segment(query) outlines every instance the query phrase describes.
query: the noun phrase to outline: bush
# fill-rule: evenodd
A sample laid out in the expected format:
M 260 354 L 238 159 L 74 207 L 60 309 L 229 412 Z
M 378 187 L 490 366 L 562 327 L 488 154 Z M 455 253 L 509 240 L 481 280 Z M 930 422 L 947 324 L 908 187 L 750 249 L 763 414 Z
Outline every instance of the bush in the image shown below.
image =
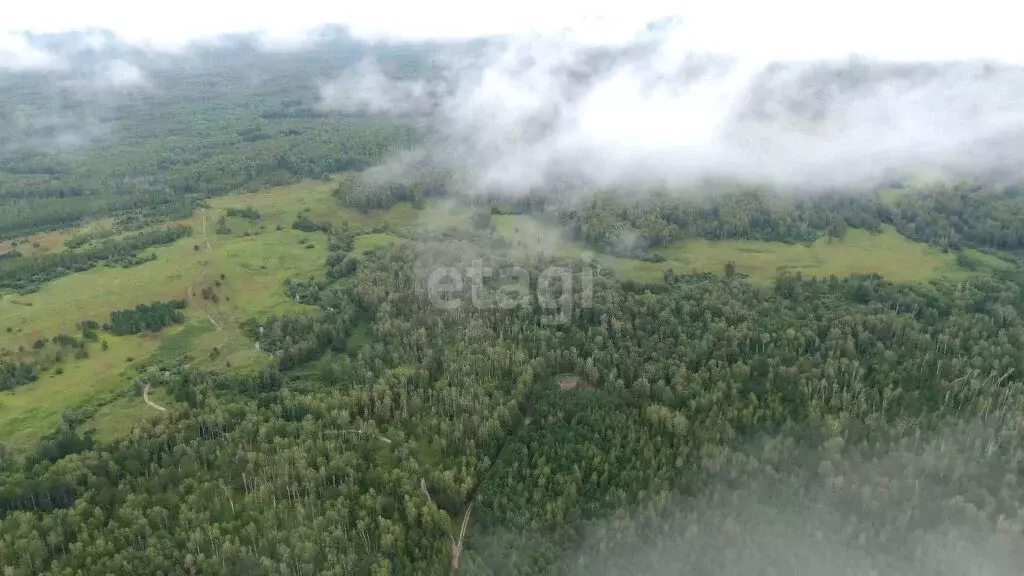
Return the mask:
M 229 208 L 225 211 L 228 217 L 239 217 L 255 221 L 261 218 L 261 213 L 251 207 L 247 206 L 240 208 Z

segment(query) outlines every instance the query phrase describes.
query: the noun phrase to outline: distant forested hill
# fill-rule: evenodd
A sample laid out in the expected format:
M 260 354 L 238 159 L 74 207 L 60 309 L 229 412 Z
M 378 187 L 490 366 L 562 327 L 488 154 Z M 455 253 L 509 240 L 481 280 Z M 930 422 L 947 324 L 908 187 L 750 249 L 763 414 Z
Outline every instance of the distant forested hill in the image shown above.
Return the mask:
M 69 59 L 68 69 L 40 72 L 0 72 L 0 208 L 0 238 L 68 226 L 85 217 L 128 211 L 171 211 L 179 215 L 190 199 L 282 184 L 371 165 L 396 148 L 410 145 L 417 137 L 412 131 L 391 121 L 321 112 L 316 108 L 318 84 L 371 54 L 389 73 L 410 76 L 427 73 L 431 46 L 380 46 L 354 41 L 338 31 L 305 50 L 274 52 L 259 49 L 252 38 L 240 37 L 221 45 L 198 48 L 177 55 L 152 53 L 112 42 L 101 50 L 81 48 L 82 38 L 72 34 L 39 39 Z

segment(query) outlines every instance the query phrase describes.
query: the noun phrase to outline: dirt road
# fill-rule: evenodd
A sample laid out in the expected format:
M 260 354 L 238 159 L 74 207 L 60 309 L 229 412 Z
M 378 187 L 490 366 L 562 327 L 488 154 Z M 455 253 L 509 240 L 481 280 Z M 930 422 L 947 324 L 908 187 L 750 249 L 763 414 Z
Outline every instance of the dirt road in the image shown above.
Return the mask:
M 146 404 L 160 411 L 165 412 L 167 409 L 151 401 L 148 396 L 150 388 L 150 386 L 148 383 L 143 390 L 143 398 Z

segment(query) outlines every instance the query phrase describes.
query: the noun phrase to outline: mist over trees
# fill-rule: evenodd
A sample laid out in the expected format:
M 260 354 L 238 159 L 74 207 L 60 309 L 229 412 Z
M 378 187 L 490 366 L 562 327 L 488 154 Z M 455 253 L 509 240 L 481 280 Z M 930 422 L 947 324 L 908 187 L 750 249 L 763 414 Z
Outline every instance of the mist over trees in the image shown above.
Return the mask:
M 1024 203 L 1012 146 L 983 161 L 964 155 L 963 179 L 920 184 L 851 161 L 859 150 L 906 167 L 907 151 L 930 153 L 943 167 L 968 146 L 1018 128 L 1017 103 L 980 98 L 990 87 L 1015 87 L 1018 70 L 975 66 L 842 64 L 765 68 L 741 77 L 728 59 L 677 59 L 654 27 L 647 43 L 585 50 L 572 41 L 525 46 L 515 39 L 467 44 L 366 43 L 335 31 L 310 46 L 274 53 L 243 36 L 161 57 L 115 43 L 89 53 L 76 35 L 47 36 L 37 42 L 74 66 L 0 72 L 0 237 L 15 237 L 111 216 L 48 253 L 0 253 L 0 300 L 104 263 L 136 265 L 147 250 L 197 233 L 187 226 L 162 224 L 187 217 L 209 197 L 311 179 L 338 178 L 331 201 L 350 211 L 344 223 L 289 211 L 282 225 L 327 242 L 322 274 L 283 281 L 280 308 L 242 321 L 240 338 L 260 359 L 248 367 L 176 365 L 163 359 L 123 373 L 132 394 L 161 388 L 177 405 L 118 438 L 100 441 L 89 431 L 89 406 L 64 411 L 52 432 L 31 447 L 0 445 L 0 563 L 9 574 L 483 575 L 746 574 L 1014 574 L 1024 562 L 1024 274 Z M 719 270 L 660 270 L 657 282 L 644 282 L 564 251 L 524 249 L 495 232 L 500 215 L 535 217 L 580 247 L 627 261 L 656 262 L 661 249 L 688 240 L 802 243 L 843 240 L 850 229 L 892 233 L 959 254 L 961 275 L 901 285 L 878 275 L 810 277 L 781 268 L 770 282 L 752 282 L 729 261 Z M 76 329 L 0 355 L 0 391 L 28 387 L 67 357 L 88 357 L 104 330 L 125 337 L 184 323 L 187 300 L 112 310 L 107 324 L 81 320 Z M 922 117 L 947 100 L 936 96 L 960 76 L 970 82 L 938 128 L 952 133 L 924 152 L 916 113 L 904 139 L 858 149 L 866 132 L 772 131 L 787 120 L 850 122 L 862 113 L 913 108 L 882 94 L 895 81 L 898 94 L 923 96 Z M 473 307 L 470 296 L 509 288 L 500 273 L 450 289 L 463 305 L 443 309 L 429 285 L 435 270 L 479 267 L 523 272 L 529 292 L 512 306 Z M 685 121 L 721 111 L 689 107 L 682 119 L 669 111 L 724 87 L 727 97 L 757 92 L 727 130 L 665 139 Z M 438 232 L 416 225 L 380 234 L 390 208 L 413 211 L 448 202 L 467 213 L 465 225 Z M 750 149 L 717 148 L 758 127 L 787 146 L 761 159 Z M 224 217 L 268 220 L 272 211 L 239 206 Z M 820 181 L 823 159 L 839 148 L 846 152 Z M 541 280 L 553 268 L 569 281 L 553 287 Z M 596 122 L 621 108 L 624 124 Z M 390 242 L 359 245 L 367 231 Z

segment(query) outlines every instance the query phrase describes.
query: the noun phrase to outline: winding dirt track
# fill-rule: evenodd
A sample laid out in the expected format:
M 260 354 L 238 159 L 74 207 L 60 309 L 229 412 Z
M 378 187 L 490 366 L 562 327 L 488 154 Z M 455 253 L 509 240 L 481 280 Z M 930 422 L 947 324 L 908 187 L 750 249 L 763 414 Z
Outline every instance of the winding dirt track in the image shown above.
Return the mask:
M 209 259 L 203 265 L 201 272 L 197 277 L 190 285 L 188 291 L 188 299 L 191 301 L 195 299 L 195 287 L 204 279 L 209 267 Z M 213 250 L 207 234 L 207 219 L 205 209 L 202 214 L 202 231 L 204 244 L 208 253 L 212 255 Z M 204 312 L 206 317 L 218 332 L 223 333 L 223 329 L 209 313 Z
M 160 411 L 165 412 L 167 409 L 151 401 L 148 396 L 150 387 L 147 383 L 143 391 L 143 399 L 145 403 L 154 408 Z
M 195 287 L 202 281 L 206 274 L 209 266 L 208 259 L 203 265 L 201 272 L 189 286 L 187 295 L 187 299 L 192 302 L 195 298 Z M 205 209 L 202 214 L 202 226 L 203 242 L 208 253 L 212 254 L 213 250 L 207 234 L 207 219 Z M 165 408 L 149 400 L 148 393 L 151 385 L 147 384 L 143 391 L 143 399 L 145 403 L 160 411 L 167 411 Z M 210 314 L 204 311 L 206 317 L 218 332 L 223 333 L 223 329 Z

